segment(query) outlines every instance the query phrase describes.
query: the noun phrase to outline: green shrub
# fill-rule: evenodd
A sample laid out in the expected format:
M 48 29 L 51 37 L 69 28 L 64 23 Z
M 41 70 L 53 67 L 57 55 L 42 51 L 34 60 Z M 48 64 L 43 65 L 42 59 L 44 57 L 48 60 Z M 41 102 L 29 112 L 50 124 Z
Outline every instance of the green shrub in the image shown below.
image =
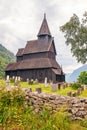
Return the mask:
M 75 90 L 81 87 L 81 84 L 79 83 L 73 83 L 72 85 L 72 89 L 76 89 Z

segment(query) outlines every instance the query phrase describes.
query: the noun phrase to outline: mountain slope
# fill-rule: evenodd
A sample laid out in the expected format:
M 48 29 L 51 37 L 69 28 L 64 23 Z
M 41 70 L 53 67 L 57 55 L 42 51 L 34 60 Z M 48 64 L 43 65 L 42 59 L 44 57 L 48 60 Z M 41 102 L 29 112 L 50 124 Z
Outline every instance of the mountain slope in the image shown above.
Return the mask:
M 7 64 L 11 62 L 14 62 L 15 61 L 15 57 L 13 53 L 8 50 L 2 45 L 0 43 L 0 78 L 4 77 L 4 70 Z
M 66 82 L 76 82 L 79 75 L 82 71 L 87 71 L 87 64 L 86 64 L 81 67 L 73 71 L 73 73 L 71 73 L 71 75 L 67 78 Z

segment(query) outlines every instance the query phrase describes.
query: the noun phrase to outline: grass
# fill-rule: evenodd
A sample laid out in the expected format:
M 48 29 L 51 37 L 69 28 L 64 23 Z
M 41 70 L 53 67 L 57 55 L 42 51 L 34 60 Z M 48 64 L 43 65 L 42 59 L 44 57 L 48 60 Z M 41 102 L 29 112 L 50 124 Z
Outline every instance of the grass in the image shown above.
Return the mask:
M 65 96 L 67 96 L 67 94 L 69 91 L 74 92 L 76 91 L 74 90 L 70 87 L 66 87 L 65 89 L 61 88 L 61 89 L 54 92 L 52 90 L 51 85 L 48 85 L 46 88 L 44 84 L 36 84 L 30 85 L 26 82 L 21 82 L 21 87 L 24 88 L 29 88 L 27 87 L 32 88 L 33 93 L 36 89 L 37 88 L 39 88 L 39 86 L 42 90 L 42 92 L 45 92 L 49 94 L 57 94 Z
M 32 88 L 32 91 L 35 92 L 36 90 L 36 88 L 41 88 L 42 90 L 42 92 L 44 92 L 48 94 L 57 94 L 65 96 L 67 96 L 67 93 L 71 91 L 71 92 L 75 92 L 77 90 L 72 89 L 72 87 L 66 87 L 65 89 L 61 88 L 61 89 L 54 92 L 53 92 L 50 84 L 49 83 L 47 87 L 45 87 L 45 85 L 40 83 L 36 84 L 33 84 L 31 85 L 26 82 L 21 82 L 20 85 L 22 88 Z M 82 95 L 81 93 L 79 97 L 87 97 L 87 90 L 86 90 L 82 92 Z M 1 83 L 4 83 L 3 80 L 0 80 Z M 12 86 L 15 84 L 11 83 L 11 87 Z
M 81 95 L 78 97 L 87 97 L 87 90 L 83 91 Z
M 71 92 L 75 92 L 77 90 L 72 89 L 72 87 L 66 87 L 65 89 L 61 88 L 61 89 L 54 92 L 52 90 L 51 85 L 48 84 L 48 86 L 46 88 L 44 84 L 42 84 L 38 83 L 40 84 L 34 84 L 30 85 L 26 82 L 21 82 L 21 84 L 20 84 L 22 88 L 32 88 L 33 93 L 36 89 L 37 88 L 39 88 L 39 86 L 42 90 L 42 92 L 46 92 L 48 94 L 59 94 L 60 95 L 67 96 L 67 93 L 71 91 Z M 81 93 L 79 97 L 87 97 L 87 90 L 86 90 L 82 92 L 82 95 Z

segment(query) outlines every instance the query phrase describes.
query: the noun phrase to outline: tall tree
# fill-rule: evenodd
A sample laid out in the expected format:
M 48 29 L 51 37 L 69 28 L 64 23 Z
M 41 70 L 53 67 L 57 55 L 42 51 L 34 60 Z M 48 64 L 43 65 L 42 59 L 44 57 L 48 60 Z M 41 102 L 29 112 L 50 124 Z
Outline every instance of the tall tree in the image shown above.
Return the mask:
M 87 59 L 87 13 L 86 11 L 83 15 L 83 19 L 81 21 L 79 18 L 76 14 L 73 14 L 73 15 L 68 22 L 64 24 L 64 25 L 60 27 L 60 29 L 64 34 L 65 39 L 66 37 L 66 44 L 71 46 L 71 51 L 74 57 L 75 56 L 77 60 L 77 61 L 82 63 L 86 63 Z
M 81 72 L 78 78 L 78 81 L 83 84 L 87 84 L 87 71 L 82 71 L 84 72 Z

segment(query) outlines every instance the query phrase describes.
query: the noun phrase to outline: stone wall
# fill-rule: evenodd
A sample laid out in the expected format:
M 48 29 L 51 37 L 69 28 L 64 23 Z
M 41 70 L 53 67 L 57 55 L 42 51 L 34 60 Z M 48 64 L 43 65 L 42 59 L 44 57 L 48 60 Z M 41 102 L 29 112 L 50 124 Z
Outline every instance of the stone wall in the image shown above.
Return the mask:
M 41 93 L 33 92 L 29 92 L 31 91 L 27 89 L 26 91 L 25 89 L 26 93 L 26 103 L 29 105 L 31 105 L 33 110 L 38 113 L 42 110 L 43 106 L 47 107 L 48 109 L 54 111 L 52 112 L 58 111 L 56 110 L 62 107 L 62 106 L 66 106 L 65 109 L 71 116 L 72 119 L 75 120 L 79 119 L 80 120 L 84 118 L 87 118 L 87 98 L 79 98 L 66 96 L 66 97 L 55 94 L 56 95 L 52 94 Z

